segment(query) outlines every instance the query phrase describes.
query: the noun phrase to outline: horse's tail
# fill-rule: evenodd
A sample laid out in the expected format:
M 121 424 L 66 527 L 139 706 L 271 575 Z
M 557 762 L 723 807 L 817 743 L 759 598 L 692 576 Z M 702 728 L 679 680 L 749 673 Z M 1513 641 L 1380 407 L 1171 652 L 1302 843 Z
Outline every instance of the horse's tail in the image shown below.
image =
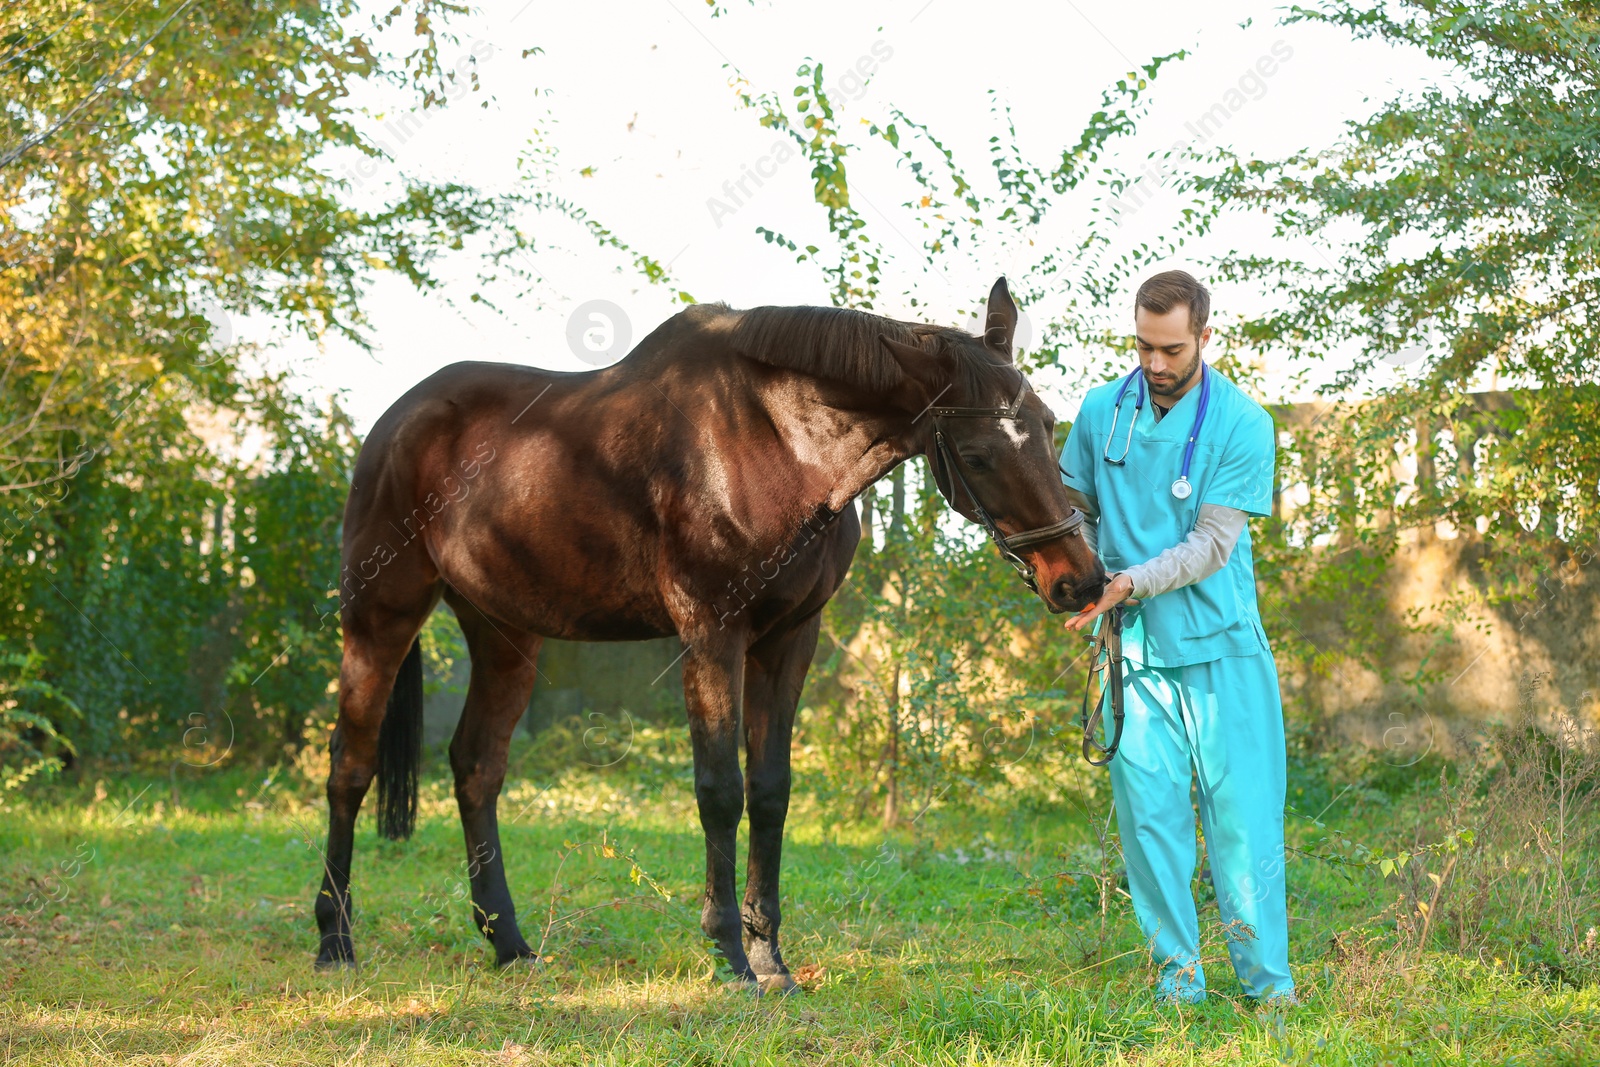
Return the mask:
M 423 663 L 419 637 L 412 645 L 399 670 L 379 732 L 377 777 L 379 832 L 390 840 L 408 839 L 413 831 L 417 809 L 418 771 L 421 756 L 423 715 Z

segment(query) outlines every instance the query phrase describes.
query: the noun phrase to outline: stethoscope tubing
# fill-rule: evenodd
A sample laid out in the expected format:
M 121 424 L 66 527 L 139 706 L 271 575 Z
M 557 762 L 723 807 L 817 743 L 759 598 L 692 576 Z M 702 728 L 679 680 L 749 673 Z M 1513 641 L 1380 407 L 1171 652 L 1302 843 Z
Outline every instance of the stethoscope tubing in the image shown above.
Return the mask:
M 1132 435 L 1146 398 L 1145 383 L 1141 367 L 1134 370 L 1122 380 L 1113 405 L 1113 421 L 1109 431 L 1103 456 L 1104 461 L 1115 466 L 1124 465 L 1131 446 Z M 1210 389 L 1209 371 L 1202 360 L 1200 369 L 1201 379 L 1196 414 L 1184 449 L 1179 478 L 1173 485 L 1173 495 L 1184 500 L 1190 494 L 1189 477 L 1198 436 L 1208 410 Z M 1122 402 L 1136 380 L 1138 385 L 1133 416 L 1127 428 L 1122 456 L 1114 460 L 1109 454 L 1119 421 Z

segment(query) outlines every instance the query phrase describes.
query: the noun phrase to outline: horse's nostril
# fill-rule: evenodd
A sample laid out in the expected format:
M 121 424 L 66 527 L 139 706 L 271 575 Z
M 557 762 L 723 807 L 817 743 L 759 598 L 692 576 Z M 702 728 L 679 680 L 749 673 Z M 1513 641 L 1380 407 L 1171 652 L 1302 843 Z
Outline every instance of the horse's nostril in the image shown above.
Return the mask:
M 1103 596 L 1106 584 L 1104 574 L 1086 579 L 1073 588 L 1072 593 L 1076 599 L 1088 603 L 1096 602 Z
M 1097 602 L 1103 594 L 1106 583 L 1106 576 L 1102 573 L 1079 579 L 1072 576 L 1064 576 L 1056 580 L 1051 586 L 1052 601 L 1075 609 L 1087 604 Z
M 1055 582 L 1052 590 L 1054 599 L 1059 603 L 1071 604 L 1082 600 L 1082 596 L 1076 583 L 1070 577 L 1062 577 Z

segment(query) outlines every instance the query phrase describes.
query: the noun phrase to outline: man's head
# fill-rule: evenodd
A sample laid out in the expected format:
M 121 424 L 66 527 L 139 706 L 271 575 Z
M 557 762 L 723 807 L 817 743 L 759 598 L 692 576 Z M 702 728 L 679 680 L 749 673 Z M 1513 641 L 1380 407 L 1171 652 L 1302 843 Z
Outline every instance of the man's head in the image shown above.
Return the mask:
M 1210 301 L 1209 291 L 1188 272 L 1173 270 L 1154 275 L 1140 286 L 1135 301 L 1136 346 L 1147 385 L 1153 395 L 1174 402 L 1198 383 L 1201 355 L 1213 332 L 1208 324 Z

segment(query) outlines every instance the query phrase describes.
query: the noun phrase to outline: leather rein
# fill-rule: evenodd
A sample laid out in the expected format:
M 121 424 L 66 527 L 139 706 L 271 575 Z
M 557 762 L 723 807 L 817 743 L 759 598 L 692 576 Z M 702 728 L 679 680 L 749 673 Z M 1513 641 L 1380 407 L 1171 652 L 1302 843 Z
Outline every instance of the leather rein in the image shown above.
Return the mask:
M 1083 731 L 1082 752 L 1084 759 L 1093 766 L 1106 766 L 1112 761 L 1120 745 L 1124 724 L 1124 664 L 1122 644 L 1123 608 L 1117 605 L 1101 615 L 1101 623 L 1095 636 L 1088 680 L 1085 686 L 1081 714 Z M 1094 739 L 1103 722 L 1105 706 L 1109 694 L 1114 722 L 1110 745 L 1102 745 Z M 1101 691 L 1091 710 L 1090 693 L 1096 673 L 1101 675 Z
M 1030 386 L 1024 376 L 1016 396 L 1007 408 L 994 408 L 933 406 L 929 409 L 934 419 L 935 449 L 940 467 L 954 478 L 945 478 L 952 486 L 958 484 L 971 503 L 979 521 L 1004 558 L 1033 592 L 1038 593 L 1034 568 L 1020 557 L 1016 550 L 1079 532 L 1086 516 L 1074 506 L 1066 518 L 1050 525 L 1020 532 L 1007 536 L 1001 531 L 964 478 L 947 442 L 940 419 L 957 417 L 968 418 L 1016 419 Z
M 1086 520 L 1084 514 L 1074 506 L 1062 521 L 1007 536 L 1003 533 L 968 484 L 947 441 L 940 419 L 945 418 L 1016 419 L 1029 388 L 1025 376 L 1014 399 L 1007 408 L 935 406 L 929 408 L 934 420 L 935 452 L 939 466 L 947 473 L 945 483 L 959 487 L 970 502 L 978 520 L 1007 563 L 1012 566 L 1030 590 L 1038 594 L 1035 569 L 1018 554 L 1018 549 L 1078 533 Z M 1085 760 L 1095 767 L 1109 765 L 1120 745 L 1124 722 L 1123 668 L 1122 641 L 1123 609 L 1117 606 L 1105 613 L 1096 637 L 1090 679 L 1097 673 L 1103 673 L 1101 695 L 1090 710 L 1088 684 L 1085 689 L 1082 710 L 1083 735 L 1082 750 Z M 1109 746 L 1103 746 L 1093 739 L 1102 722 L 1108 693 L 1112 704 L 1113 735 Z

